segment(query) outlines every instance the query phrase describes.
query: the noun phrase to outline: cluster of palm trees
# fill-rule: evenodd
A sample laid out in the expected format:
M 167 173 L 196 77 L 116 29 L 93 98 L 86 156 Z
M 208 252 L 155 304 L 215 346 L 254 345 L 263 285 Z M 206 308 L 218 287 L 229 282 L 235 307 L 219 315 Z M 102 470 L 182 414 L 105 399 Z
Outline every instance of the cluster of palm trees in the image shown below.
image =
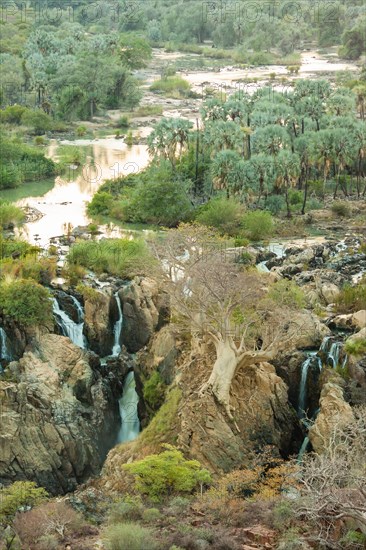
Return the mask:
M 271 88 L 262 88 L 252 95 L 238 92 L 225 101 L 213 98 L 205 102 L 201 110 L 202 128 L 193 132 L 193 124 L 183 119 L 163 119 L 155 128 L 148 140 L 150 153 L 156 158 L 162 157 L 171 161 L 174 170 L 179 170 L 179 160 L 188 143 L 197 149 L 197 154 L 191 158 L 198 164 L 204 158 L 208 166 L 213 189 L 225 190 L 228 197 L 237 196 L 241 200 L 257 201 L 272 194 L 283 194 L 286 199 L 288 216 L 290 217 L 289 190 L 295 187 L 303 192 L 303 214 L 305 210 L 309 181 L 322 181 L 323 197 L 331 188 L 335 199 L 340 188 L 347 198 L 354 188 L 358 197 L 366 194 L 365 176 L 366 152 L 366 127 L 365 120 L 366 86 L 360 85 L 353 90 L 341 87 L 333 90 L 328 81 L 298 80 L 292 90 L 282 94 Z

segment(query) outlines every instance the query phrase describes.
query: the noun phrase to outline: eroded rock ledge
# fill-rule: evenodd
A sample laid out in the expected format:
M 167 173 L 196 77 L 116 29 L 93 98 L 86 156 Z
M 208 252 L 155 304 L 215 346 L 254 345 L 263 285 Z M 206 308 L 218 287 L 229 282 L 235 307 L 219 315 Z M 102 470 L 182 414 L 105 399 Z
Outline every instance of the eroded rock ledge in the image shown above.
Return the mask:
M 54 494 L 72 491 L 78 483 L 99 472 L 106 454 L 115 441 L 119 418 L 116 398 L 113 394 L 111 376 L 102 377 L 98 358 L 77 347 L 67 338 L 53 334 L 43 334 L 36 343 L 19 361 L 11 364 L 12 379 L 0 382 L 1 413 L 0 436 L 0 483 L 7 483 L 23 479 L 33 480 Z

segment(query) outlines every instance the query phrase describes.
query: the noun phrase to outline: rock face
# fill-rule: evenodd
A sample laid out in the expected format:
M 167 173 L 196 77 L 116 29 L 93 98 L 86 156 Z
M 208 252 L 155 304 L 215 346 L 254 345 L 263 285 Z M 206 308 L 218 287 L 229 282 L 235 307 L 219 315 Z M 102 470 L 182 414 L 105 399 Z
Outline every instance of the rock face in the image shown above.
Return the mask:
M 274 367 L 267 362 L 245 369 L 239 373 L 234 381 L 231 392 L 236 426 L 217 407 L 212 396 L 207 396 L 201 400 L 191 396 L 191 400 L 182 408 L 182 428 L 178 441 L 185 448 L 189 448 L 191 454 L 216 471 L 228 471 L 241 465 L 250 463 L 252 453 L 269 445 L 280 454 L 285 456 L 291 453 L 299 437 L 297 419 L 295 414 L 288 404 L 287 386 L 277 374 Z M 191 368 L 190 376 L 194 376 L 194 363 Z
M 121 299 L 123 314 L 122 341 L 128 351 L 132 353 L 136 352 L 145 346 L 155 331 L 160 329 L 169 319 L 169 299 L 168 294 L 160 290 L 156 281 L 148 278 L 140 278 L 136 277 L 129 285 L 120 290 L 119 294 Z
M 309 430 L 309 437 L 314 450 L 318 453 L 324 452 L 328 445 L 332 437 L 335 427 L 340 428 L 347 426 L 349 422 L 353 419 L 353 413 L 349 404 L 345 402 L 342 388 L 338 385 L 331 382 L 327 382 L 322 389 L 320 400 L 320 411 L 313 426 Z
M 366 328 L 366 310 L 361 310 L 357 312 L 349 314 L 338 315 L 331 320 L 330 325 L 338 329 L 344 329 L 348 330 L 357 329 L 361 329 Z
M 117 400 L 95 365 L 95 356 L 89 359 L 88 353 L 73 345 L 68 338 L 52 334 L 40 336 L 36 347 L 25 353 L 18 363 L 12 363 L 10 369 L 16 381 L 0 381 L 0 388 L 2 412 L 0 428 L 0 483 L 7 483 L 23 479 L 32 480 L 45 487 L 53 494 L 67 492 L 75 488 L 77 482 L 81 482 L 91 475 L 98 473 L 106 453 L 114 443 L 119 423 Z
M 84 331 L 89 343 L 90 349 L 97 353 L 102 357 L 104 357 L 111 354 L 114 338 L 113 331 L 114 323 L 118 316 L 116 300 L 110 287 L 102 291 L 94 290 L 95 294 L 94 299 L 85 299 L 85 308 Z
M 297 324 L 298 330 L 291 343 L 292 349 L 318 349 L 324 337 L 330 335 L 331 333 L 330 329 L 324 324 L 320 322 L 319 318 L 307 310 L 304 310 L 295 314 L 291 321 Z

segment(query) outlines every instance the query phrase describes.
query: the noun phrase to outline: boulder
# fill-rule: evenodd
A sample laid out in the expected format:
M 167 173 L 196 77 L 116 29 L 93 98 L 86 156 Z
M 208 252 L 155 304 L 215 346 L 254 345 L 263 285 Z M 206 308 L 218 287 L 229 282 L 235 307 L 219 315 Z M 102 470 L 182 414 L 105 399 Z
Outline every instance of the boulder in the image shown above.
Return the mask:
M 129 352 L 133 353 L 143 348 L 149 341 L 154 332 L 158 330 L 168 321 L 170 314 L 168 294 L 160 289 L 157 282 L 153 279 L 136 277 L 129 285 L 121 289 L 119 293 L 121 299 L 123 314 L 122 341 Z
M 294 350 L 297 349 L 318 349 L 323 339 L 331 333 L 330 329 L 324 324 L 320 322 L 319 318 L 308 310 L 296 312 L 290 322 L 297 324 L 298 330 L 292 339 L 290 348 Z
M 349 314 L 339 315 L 333 318 L 330 324 L 336 328 L 349 330 L 356 329 L 361 329 L 366 328 L 366 310 L 361 310 L 357 312 Z
M 106 454 L 115 441 L 119 425 L 119 414 L 117 401 L 107 381 L 103 380 L 99 370 L 92 367 L 88 359 L 88 353 L 77 347 L 67 338 L 53 334 L 39 336 L 38 344 L 25 353 L 18 363 L 11 363 L 14 380 L 0 381 L 0 391 L 2 414 L 0 429 L 0 483 L 6 484 L 18 480 L 32 480 L 53 494 L 71 492 L 78 483 L 99 472 Z
M 321 284 L 320 291 L 321 296 L 324 300 L 327 305 L 334 303 L 336 299 L 340 293 L 340 290 L 338 286 L 333 283 L 328 282 L 324 282 L 326 283 Z
M 313 426 L 309 430 L 309 438 L 315 452 L 320 453 L 324 452 L 327 448 L 331 441 L 335 428 L 340 429 L 347 426 L 353 419 L 353 414 L 351 406 L 345 402 L 342 389 L 338 384 L 331 382 L 327 382 L 322 389 L 320 399 L 320 411 Z

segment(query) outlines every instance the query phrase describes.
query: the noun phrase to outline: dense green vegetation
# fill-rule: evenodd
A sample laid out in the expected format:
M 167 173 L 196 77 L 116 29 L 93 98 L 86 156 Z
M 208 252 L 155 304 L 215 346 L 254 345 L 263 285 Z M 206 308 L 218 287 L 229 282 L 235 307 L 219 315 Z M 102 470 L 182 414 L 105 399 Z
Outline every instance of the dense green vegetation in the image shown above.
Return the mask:
M 200 223 L 213 226 L 230 235 L 243 235 L 255 240 L 271 235 L 274 226 L 268 212 L 244 212 L 253 209 L 267 210 L 276 215 L 285 211 L 288 218 L 295 212 L 305 214 L 308 202 L 312 208 L 319 208 L 327 195 L 331 194 L 335 200 L 341 192 L 345 198 L 355 194 L 360 198 L 366 191 L 365 171 L 366 131 L 363 119 L 365 96 L 361 96 L 349 88 L 341 87 L 333 89 L 326 80 L 313 81 L 297 80 L 293 88 L 282 94 L 270 88 L 262 88 L 252 95 L 239 92 L 225 101 L 213 98 L 206 101 L 201 110 L 204 126 L 198 131 L 192 129 L 192 124 L 183 119 L 161 119 L 147 140 L 153 163 L 148 169 L 139 174 L 106 182 L 89 205 L 89 213 L 93 215 L 108 215 L 124 221 L 135 221 L 172 226 L 189 219 L 197 219 Z M 334 202 L 334 215 L 347 215 L 347 205 L 343 202 Z
M 136 489 L 143 494 L 147 495 L 153 500 L 159 501 L 163 496 L 181 492 L 186 492 L 190 493 L 199 484 L 209 483 L 211 479 L 210 473 L 205 469 L 203 469 L 198 461 L 194 460 L 186 460 L 181 452 L 170 445 L 166 444 L 164 446 L 166 450 L 157 455 L 152 455 L 131 464 L 124 464 L 123 468 L 135 476 Z
M 144 241 L 135 239 L 134 240 L 122 239 L 107 239 L 100 241 L 85 241 L 79 242 L 72 246 L 68 255 L 68 263 L 70 267 L 79 266 L 89 269 L 97 273 L 109 273 L 124 278 L 129 279 L 138 274 L 144 273 L 153 262 L 146 245 Z
M 0 284 L 0 308 L 3 313 L 22 325 L 31 326 L 45 324 L 52 320 L 52 304 L 49 291 L 41 285 L 30 279 L 17 279 L 10 282 L 6 280 Z
M 11 139 L 3 135 L 0 139 L 0 148 L 1 152 L 0 165 L 0 189 L 11 188 L 16 187 L 24 182 L 44 179 L 56 173 L 56 165 L 52 160 L 45 157 L 44 152 L 36 147 L 29 146 L 17 140 Z

